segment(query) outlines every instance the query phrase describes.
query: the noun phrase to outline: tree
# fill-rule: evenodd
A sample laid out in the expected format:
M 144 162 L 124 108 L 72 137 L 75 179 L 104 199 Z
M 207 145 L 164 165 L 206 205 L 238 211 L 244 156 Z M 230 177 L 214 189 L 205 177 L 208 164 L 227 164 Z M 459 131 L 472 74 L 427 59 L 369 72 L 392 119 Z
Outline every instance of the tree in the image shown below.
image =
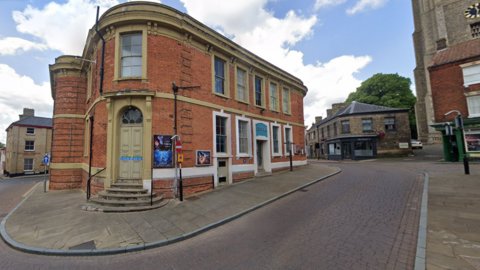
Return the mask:
M 412 137 L 417 138 L 417 133 L 414 107 L 416 102 L 416 98 L 410 88 L 411 82 L 410 78 L 403 77 L 397 74 L 386 74 L 378 73 L 361 83 L 361 86 L 357 88 L 356 92 L 350 93 L 345 103 L 350 103 L 354 101 L 370 104 L 394 108 L 401 108 L 408 109 Z
M 5 148 L 5 143 L 4 145 L 1 141 L 0 143 L 0 148 Z

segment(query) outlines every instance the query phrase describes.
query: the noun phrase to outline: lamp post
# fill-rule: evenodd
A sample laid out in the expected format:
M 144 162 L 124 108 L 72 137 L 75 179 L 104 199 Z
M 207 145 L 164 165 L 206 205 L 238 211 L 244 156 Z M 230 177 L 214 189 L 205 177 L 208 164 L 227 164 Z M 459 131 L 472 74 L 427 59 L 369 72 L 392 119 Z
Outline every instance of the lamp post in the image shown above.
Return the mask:
M 465 174 L 470 174 L 469 170 L 469 166 L 467 154 L 467 147 L 465 142 L 464 135 L 463 119 L 460 111 L 456 110 L 452 110 L 452 111 L 446 113 L 445 116 L 446 116 L 454 112 L 458 114 L 457 115 L 455 119 L 455 124 L 457 129 L 460 130 L 463 141 L 464 146 L 463 147 L 463 156 L 464 170 Z

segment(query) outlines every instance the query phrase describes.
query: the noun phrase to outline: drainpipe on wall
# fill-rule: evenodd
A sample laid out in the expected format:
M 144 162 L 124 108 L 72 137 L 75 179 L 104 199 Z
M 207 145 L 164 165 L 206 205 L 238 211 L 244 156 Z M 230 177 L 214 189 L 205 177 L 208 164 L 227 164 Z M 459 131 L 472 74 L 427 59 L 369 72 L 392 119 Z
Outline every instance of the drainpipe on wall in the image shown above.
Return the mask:
M 104 55 L 105 41 L 103 37 L 100 33 L 97 28 L 98 26 L 99 6 L 98 5 L 97 8 L 97 14 L 95 28 L 96 33 L 99 35 L 102 41 L 102 46 L 101 61 L 101 65 L 99 75 L 99 81 L 100 79 L 99 86 L 99 92 L 101 96 L 103 92 L 103 83 L 104 65 Z
M 89 156 L 89 178 L 91 177 L 91 173 L 92 159 L 92 155 L 93 137 L 93 129 L 94 117 L 92 116 L 89 117 L 90 123 L 90 135 Z

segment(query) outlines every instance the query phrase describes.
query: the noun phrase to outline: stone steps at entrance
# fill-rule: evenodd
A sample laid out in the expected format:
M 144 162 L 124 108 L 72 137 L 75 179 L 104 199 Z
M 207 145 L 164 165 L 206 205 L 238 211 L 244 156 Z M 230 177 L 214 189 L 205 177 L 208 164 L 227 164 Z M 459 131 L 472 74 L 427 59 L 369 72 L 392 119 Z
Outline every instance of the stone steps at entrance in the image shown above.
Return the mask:
M 101 191 L 96 197 L 90 199 L 88 204 L 83 206 L 82 209 L 88 211 L 116 212 L 143 211 L 158 208 L 164 206 L 168 202 L 163 202 L 164 195 L 157 195 L 157 193 L 150 194 L 148 189 L 144 189 L 141 180 L 122 179 L 112 184 L 110 188 L 106 188 L 105 191 Z M 150 199 L 152 195 L 154 199 Z
M 93 198 L 92 197 L 91 202 L 99 205 L 113 207 L 125 207 L 125 206 L 129 207 L 136 206 L 150 206 L 151 202 L 150 200 L 109 200 L 98 198 Z M 153 199 L 153 204 L 157 204 L 163 200 L 163 196 L 158 196 L 154 198 Z
M 135 194 L 115 193 L 108 193 L 103 191 L 98 194 L 99 198 L 103 199 L 112 200 L 150 200 L 151 194 L 149 193 Z M 156 192 L 154 192 L 152 197 L 156 197 Z

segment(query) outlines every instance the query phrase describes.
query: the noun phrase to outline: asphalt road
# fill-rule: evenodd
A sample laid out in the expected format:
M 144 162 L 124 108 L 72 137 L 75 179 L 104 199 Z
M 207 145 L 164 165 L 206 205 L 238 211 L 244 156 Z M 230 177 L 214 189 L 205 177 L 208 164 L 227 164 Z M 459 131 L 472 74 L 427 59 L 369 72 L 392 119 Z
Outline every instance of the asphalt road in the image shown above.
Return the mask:
M 21 178 L 12 178 L 0 179 L 0 221 L 12 210 L 25 198 L 27 192 L 31 189 L 38 183 L 41 181 L 43 182 L 44 176 L 39 177 Z M 48 181 L 48 175 L 47 178 Z
M 423 177 L 416 171 L 389 163 L 364 162 L 333 164 L 342 168 L 342 173 L 293 194 L 229 223 L 191 239 L 172 245 L 140 252 L 118 255 L 95 257 L 63 257 L 32 255 L 13 250 L 2 242 L 0 244 L 0 269 L 204 269 L 413 269 L 418 227 Z M 27 179 L 2 180 L 0 187 L 0 203 L 3 213 L 11 209 L 22 199 L 22 195 L 33 185 L 35 180 Z

